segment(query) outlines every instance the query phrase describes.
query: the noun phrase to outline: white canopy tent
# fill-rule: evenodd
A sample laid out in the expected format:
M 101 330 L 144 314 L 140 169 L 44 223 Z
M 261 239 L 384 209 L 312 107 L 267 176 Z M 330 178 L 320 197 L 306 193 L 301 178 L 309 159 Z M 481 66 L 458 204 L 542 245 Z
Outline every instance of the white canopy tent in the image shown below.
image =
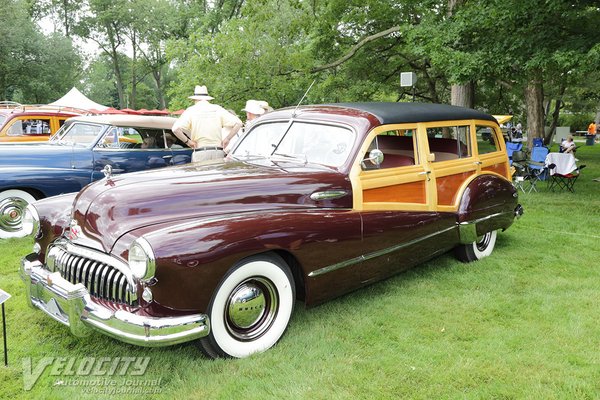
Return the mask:
M 69 107 L 78 109 L 103 111 L 107 109 L 108 107 L 95 102 L 91 100 L 81 93 L 77 88 L 73 87 L 69 92 L 59 99 L 49 104 L 49 105 L 63 107 Z

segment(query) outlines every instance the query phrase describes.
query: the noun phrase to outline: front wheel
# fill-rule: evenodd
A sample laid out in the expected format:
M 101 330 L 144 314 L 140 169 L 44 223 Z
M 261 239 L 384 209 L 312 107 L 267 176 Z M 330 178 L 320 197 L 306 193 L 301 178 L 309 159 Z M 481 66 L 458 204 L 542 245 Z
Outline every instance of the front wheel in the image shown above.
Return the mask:
M 455 248 L 455 255 L 460 261 L 469 262 L 479 260 L 490 255 L 494 248 L 498 231 L 494 230 L 495 231 L 488 232 L 481 236 L 474 242 L 469 244 L 461 245 Z
M 37 200 L 29 193 L 21 190 L 11 189 L 0 192 L 0 239 L 15 238 L 26 236 L 23 230 L 23 219 L 27 205 Z
M 281 258 L 275 255 L 265 255 L 250 258 L 232 268 L 224 278 L 214 293 L 208 310 L 211 326 L 210 335 L 200 340 L 201 350 L 210 358 L 224 357 L 243 358 L 257 352 L 265 351 L 275 345 L 284 333 L 291 317 L 295 298 L 295 289 L 293 277 L 289 268 Z

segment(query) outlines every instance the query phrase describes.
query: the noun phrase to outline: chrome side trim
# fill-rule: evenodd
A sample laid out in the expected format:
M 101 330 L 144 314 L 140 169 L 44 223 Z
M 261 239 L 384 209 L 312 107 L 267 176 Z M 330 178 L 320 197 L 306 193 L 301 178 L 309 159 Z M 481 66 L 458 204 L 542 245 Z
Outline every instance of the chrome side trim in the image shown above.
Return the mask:
M 450 227 L 410 241 L 408 242 L 382 249 L 371 253 L 357 257 L 335 264 L 313 271 L 308 274 L 308 277 L 315 277 L 341 269 L 358 263 L 367 260 L 374 258 L 400 250 L 404 248 L 447 232 L 456 229 L 455 225 Z

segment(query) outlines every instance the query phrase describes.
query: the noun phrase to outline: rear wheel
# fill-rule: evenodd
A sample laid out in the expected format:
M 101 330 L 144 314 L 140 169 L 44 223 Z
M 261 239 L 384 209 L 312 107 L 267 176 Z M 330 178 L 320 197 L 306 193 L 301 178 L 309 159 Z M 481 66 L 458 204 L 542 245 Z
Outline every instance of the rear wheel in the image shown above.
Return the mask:
M 25 236 L 22 223 L 27 205 L 37 200 L 29 193 L 21 190 L 11 189 L 0 192 L 0 239 L 12 238 L 16 238 Z
M 497 231 L 495 230 L 482 235 L 476 239 L 478 240 L 472 243 L 456 247 L 455 254 L 458 259 L 464 262 L 469 262 L 479 260 L 490 255 L 493 251 L 495 244 L 497 235 Z
M 295 288 L 292 274 L 285 262 L 277 255 L 265 255 L 250 258 L 232 268 L 226 275 L 213 295 L 208 311 L 211 326 L 210 335 L 200 340 L 200 348 L 210 358 L 224 357 L 243 358 L 257 352 L 265 351 L 275 345 L 284 333 L 291 317 L 295 298 Z

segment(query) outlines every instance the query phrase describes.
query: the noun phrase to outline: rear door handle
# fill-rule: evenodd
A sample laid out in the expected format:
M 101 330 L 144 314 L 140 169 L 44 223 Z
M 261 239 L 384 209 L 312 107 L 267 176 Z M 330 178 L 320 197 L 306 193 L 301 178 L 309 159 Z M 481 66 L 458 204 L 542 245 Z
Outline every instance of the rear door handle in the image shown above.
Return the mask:
M 418 173 L 419 176 L 426 175 L 427 175 L 427 181 L 428 181 L 432 180 L 430 178 L 431 171 L 429 170 L 430 171 L 425 171 Z

